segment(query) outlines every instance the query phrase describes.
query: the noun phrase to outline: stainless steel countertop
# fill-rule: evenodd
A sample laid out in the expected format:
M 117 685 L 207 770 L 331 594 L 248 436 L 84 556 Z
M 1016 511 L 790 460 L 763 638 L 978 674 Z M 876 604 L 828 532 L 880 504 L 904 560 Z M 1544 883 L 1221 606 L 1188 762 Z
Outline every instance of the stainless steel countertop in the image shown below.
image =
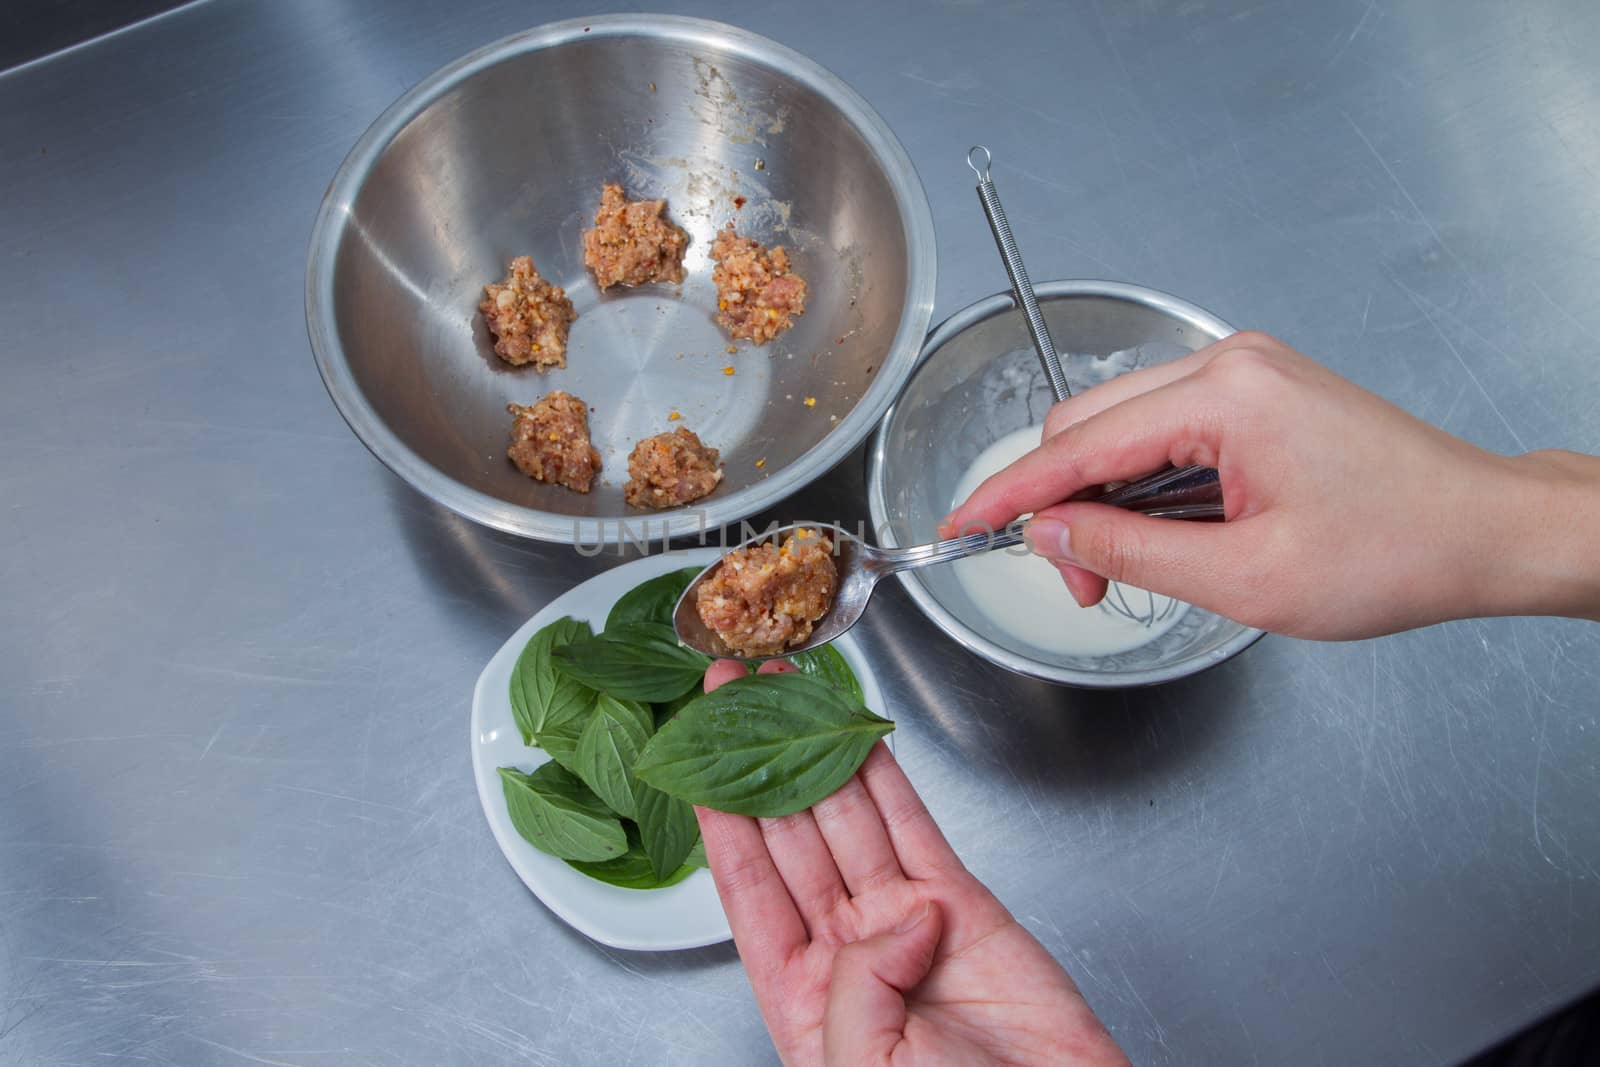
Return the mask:
M 503 33 L 586 10 L 572 3 L 229 3 L 212 0 L 0 78 L 0 503 L 6 547 L 0 565 L 0 1061 L 327 1064 L 754 1062 L 772 1055 L 731 947 L 652 957 L 605 950 L 568 931 L 528 894 L 495 849 L 471 786 L 467 732 L 469 687 L 503 637 L 560 590 L 610 564 L 472 529 L 396 482 L 346 431 L 315 374 L 302 327 L 302 267 L 312 214 L 342 155 L 384 105 L 433 68 Z M 1138 1063 L 1449 1063 L 1600 981 L 1600 627 L 1552 620 L 1471 622 L 1355 645 L 1268 639 L 1224 668 L 1180 684 L 1117 695 L 1056 690 L 1006 676 L 955 651 L 893 590 L 860 631 L 882 664 L 904 763 L 968 862 L 1065 963 Z M 1109 276 L 1164 288 L 1288 340 L 1444 427 L 1500 451 L 1559 445 L 1600 452 L 1600 66 L 1600 6 L 1586 2 L 1084 3 L 1068 5 L 693 3 L 682 11 L 735 21 L 810 54 L 858 88 L 896 128 L 921 171 L 939 224 L 940 316 L 1004 285 L 962 155 L 984 140 L 1034 277 Z M 781 514 L 863 516 L 860 454 Z

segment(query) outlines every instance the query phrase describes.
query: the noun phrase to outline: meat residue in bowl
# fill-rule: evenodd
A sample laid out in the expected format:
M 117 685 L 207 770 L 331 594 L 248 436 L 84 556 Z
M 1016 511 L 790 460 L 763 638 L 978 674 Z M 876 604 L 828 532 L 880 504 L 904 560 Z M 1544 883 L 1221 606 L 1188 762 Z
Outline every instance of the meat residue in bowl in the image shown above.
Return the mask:
M 694 94 L 708 102 L 699 116 L 702 121 L 716 128 L 725 139 L 734 144 L 767 143 L 766 137 L 782 134 L 786 128 L 790 112 L 789 106 L 781 104 L 770 110 L 742 98 L 733 85 L 714 64 L 696 57 L 694 64 L 696 83 Z

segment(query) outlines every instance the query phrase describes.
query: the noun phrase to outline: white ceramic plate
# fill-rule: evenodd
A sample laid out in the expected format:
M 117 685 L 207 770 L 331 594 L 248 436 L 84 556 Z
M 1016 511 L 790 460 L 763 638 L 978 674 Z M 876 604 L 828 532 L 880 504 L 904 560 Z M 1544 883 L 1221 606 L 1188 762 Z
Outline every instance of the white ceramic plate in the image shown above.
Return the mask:
M 592 578 L 556 599 L 518 629 L 486 665 L 474 689 L 472 713 L 472 761 L 479 799 L 499 848 L 524 883 L 558 917 L 588 937 L 615 948 L 640 951 L 664 951 L 699 947 L 727 940 L 731 933 L 708 871 L 699 870 L 678 885 L 656 890 L 626 890 L 593 880 L 524 841 L 509 820 L 497 768 L 510 765 L 527 772 L 549 759 L 541 750 L 524 746 L 512 715 L 508 685 L 516 661 L 532 634 L 549 622 L 564 616 L 587 622 L 599 632 L 613 603 L 629 590 L 655 576 L 689 566 L 705 566 L 718 557 L 719 549 L 705 548 L 663 554 L 633 561 Z M 893 719 L 872 673 L 852 637 L 848 633 L 834 642 L 860 681 L 869 709 Z

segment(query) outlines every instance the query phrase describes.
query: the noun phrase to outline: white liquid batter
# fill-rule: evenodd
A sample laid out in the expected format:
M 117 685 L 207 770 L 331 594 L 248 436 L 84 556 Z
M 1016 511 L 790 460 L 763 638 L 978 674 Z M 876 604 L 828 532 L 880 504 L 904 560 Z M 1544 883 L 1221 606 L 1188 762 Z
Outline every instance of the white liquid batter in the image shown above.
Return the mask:
M 1075 602 L 1054 566 L 1020 546 L 962 559 L 953 564 L 958 581 L 979 610 L 1003 632 L 1028 645 L 1052 653 L 1072 655 L 1104 655 L 1133 650 L 1171 629 L 1187 612 L 1187 604 L 1113 582 L 1108 601 L 1120 595 L 1135 612 L 1154 621 L 1137 621 L 1102 606 L 1082 608 Z M 1030 426 L 997 440 L 978 456 L 960 478 L 951 507 L 964 502 L 981 482 L 1038 446 L 1041 430 Z

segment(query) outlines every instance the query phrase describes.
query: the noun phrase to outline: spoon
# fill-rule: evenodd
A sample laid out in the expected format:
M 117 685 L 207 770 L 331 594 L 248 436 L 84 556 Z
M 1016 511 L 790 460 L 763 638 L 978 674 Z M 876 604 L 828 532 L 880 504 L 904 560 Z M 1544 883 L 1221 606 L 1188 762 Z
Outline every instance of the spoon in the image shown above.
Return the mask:
M 796 654 L 825 645 L 849 630 L 863 615 L 877 582 L 887 575 L 1023 544 L 1022 524 L 1020 520 L 1000 531 L 983 531 L 915 547 L 891 549 L 873 546 L 829 523 L 800 522 L 756 535 L 730 552 L 768 541 L 779 543 L 790 534 L 802 531 L 826 531 L 834 545 L 833 559 L 837 574 L 834 600 L 803 643 L 771 655 L 750 656 L 731 649 L 699 616 L 697 590 L 722 567 L 726 554 L 702 570 L 688 586 L 673 609 L 673 624 L 678 640 L 687 647 L 712 657 L 763 660 Z M 1214 504 L 1188 502 L 1184 497 L 1194 489 L 1177 478 L 1139 492 L 1131 492 L 1137 482 L 1100 494 L 1095 500 L 1156 517 L 1218 522 L 1221 517 Z

